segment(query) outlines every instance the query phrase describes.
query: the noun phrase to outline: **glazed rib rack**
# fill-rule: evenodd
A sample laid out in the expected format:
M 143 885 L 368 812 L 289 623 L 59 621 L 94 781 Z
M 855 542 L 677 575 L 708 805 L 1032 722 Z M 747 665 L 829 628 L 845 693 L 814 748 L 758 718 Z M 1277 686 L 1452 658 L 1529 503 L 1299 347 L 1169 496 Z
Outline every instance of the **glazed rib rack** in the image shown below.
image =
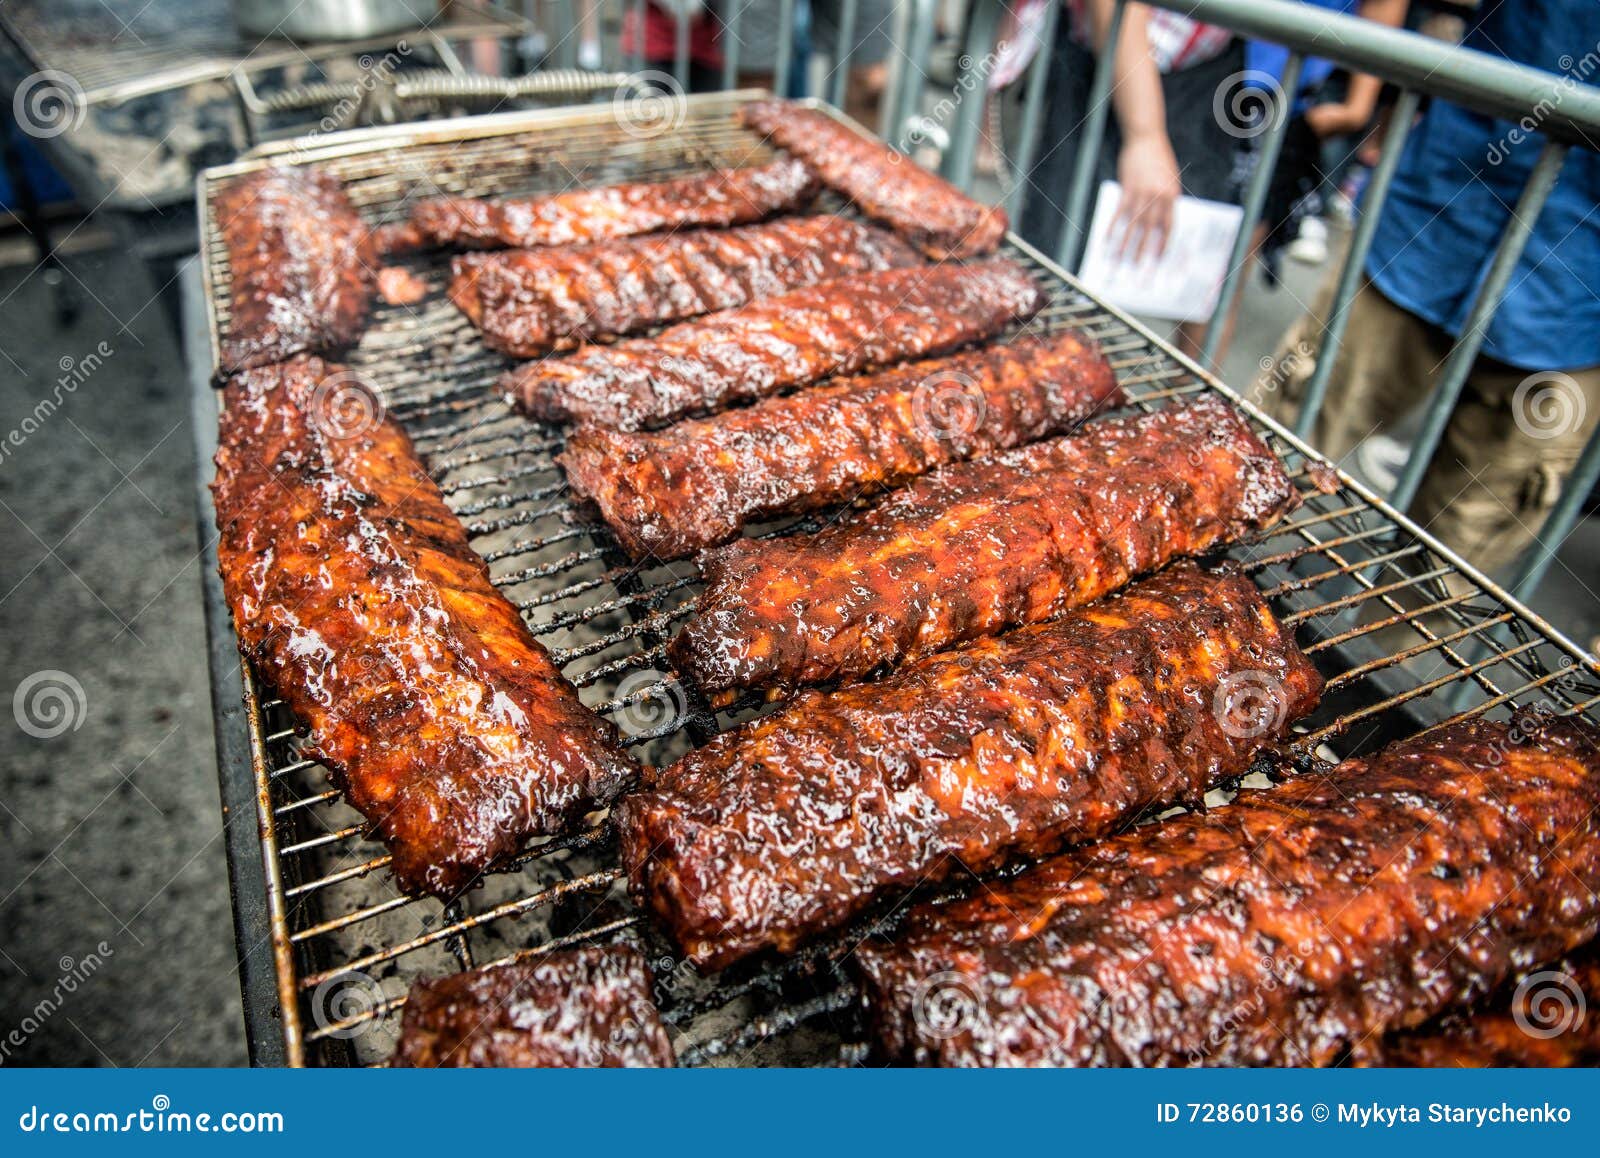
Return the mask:
M 658 979 L 658 998 L 686 1063 L 847 1063 L 859 1058 L 851 992 L 829 965 L 826 944 L 776 965 L 741 967 L 701 980 L 651 933 L 620 887 L 614 847 L 604 826 L 526 851 L 517 866 L 453 905 L 401 896 L 385 877 L 386 856 L 314 764 L 298 755 L 294 725 L 244 673 L 250 761 L 221 775 L 254 780 L 268 890 L 258 933 L 271 941 L 276 985 L 246 981 L 246 1019 L 282 1036 L 281 1056 L 292 1064 L 381 1064 L 390 1053 L 410 980 L 566 944 L 641 935 Z M 699 590 L 693 562 L 633 566 L 597 518 L 574 505 L 555 461 L 561 435 L 514 414 L 491 389 L 506 365 L 446 299 L 447 257 L 407 259 L 430 291 L 417 306 L 377 306 L 372 327 L 346 361 L 383 389 L 386 409 L 408 429 L 494 576 L 593 708 L 615 719 L 640 757 L 660 764 L 761 708 L 749 697 L 718 713 L 670 675 L 663 648 Z M 1280 526 L 1225 553 L 1253 576 L 1330 679 L 1323 706 L 1297 728 L 1296 755 L 1351 754 L 1453 718 L 1531 708 L 1600 719 L 1600 671 L 1581 649 L 1408 527 L 1349 479 L 1334 476 L 1280 428 L 1249 411 L 1308 501 Z M 342 178 L 359 210 L 374 222 L 399 220 L 409 200 L 442 192 L 473 196 L 554 192 L 581 183 L 656 180 L 716 165 L 758 164 L 772 154 L 732 118 L 743 93 L 688 100 L 681 121 L 651 135 L 605 106 L 372 133 L 290 158 L 320 165 Z M 1127 317 L 1103 306 L 1035 252 L 1011 240 L 1004 251 L 1031 265 L 1052 303 L 1017 334 L 1076 327 L 1097 339 L 1140 410 L 1217 387 Z M 248 161 L 208 173 L 201 183 L 205 270 L 213 344 L 227 331 L 227 253 L 205 208 L 220 182 L 266 162 Z M 226 631 L 226 611 L 214 597 L 207 614 Z

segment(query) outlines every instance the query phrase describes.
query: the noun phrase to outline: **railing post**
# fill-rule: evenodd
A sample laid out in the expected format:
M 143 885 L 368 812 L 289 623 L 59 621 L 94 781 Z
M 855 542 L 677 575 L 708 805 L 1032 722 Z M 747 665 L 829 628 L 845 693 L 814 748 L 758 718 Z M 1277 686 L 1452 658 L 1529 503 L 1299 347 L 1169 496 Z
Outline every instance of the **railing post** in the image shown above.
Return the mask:
M 841 0 L 837 33 L 838 38 L 832 63 L 833 73 L 830 84 L 829 101 L 836 108 L 844 108 L 847 95 L 850 64 L 856 49 L 855 39 L 859 0 Z
M 780 0 L 774 74 L 774 94 L 780 97 L 788 96 L 794 44 L 794 0 Z
M 1538 587 L 1558 551 L 1581 515 L 1584 502 L 1600 479 L 1600 428 L 1591 435 L 1573 470 L 1566 480 L 1561 496 L 1550 512 L 1536 539 L 1519 563 L 1509 588 L 1515 598 L 1526 601 Z
M 738 84 L 738 67 L 740 42 L 738 35 L 742 17 L 743 8 L 747 0 L 727 0 L 728 13 L 723 22 L 724 35 L 720 38 L 723 58 L 722 79 L 723 90 L 734 90 Z
M 1352 235 L 1351 242 L 1311 376 L 1307 384 L 1293 432 L 1303 439 L 1309 439 L 1324 398 L 1335 361 L 1341 347 L 1348 320 L 1349 308 L 1359 285 L 1381 211 L 1417 110 L 1420 97 L 1416 90 L 1403 90 L 1394 107 L 1378 163 L 1370 179 Z
M 934 32 L 936 3 L 932 0 L 910 0 L 912 9 L 905 56 L 901 69 L 890 120 L 887 127 L 887 137 L 901 152 L 909 152 L 912 144 L 908 130 L 909 121 L 919 113 Z
M 1273 173 L 1281 153 L 1303 64 L 1303 57 L 1297 50 L 1290 53 L 1283 72 L 1277 99 L 1270 98 L 1273 121 L 1262 143 L 1243 203 L 1244 213 L 1232 249 L 1215 311 L 1206 328 L 1200 353 L 1200 361 L 1208 367 L 1212 365 L 1249 260 L 1252 238 L 1263 212 Z
M 690 88 L 690 52 L 689 47 L 690 17 L 685 5 L 674 12 L 674 58 L 673 73 L 681 95 L 688 93 Z
M 630 71 L 639 72 L 643 70 L 645 36 L 646 8 L 646 0 L 634 0 L 632 6 L 635 37 L 633 50 L 630 54 Z
M 578 47 L 578 29 L 574 0 L 555 0 L 554 6 L 556 25 L 561 34 L 555 46 L 557 66 L 564 69 L 571 69 L 577 67 Z
M 1086 235 L 1089 198 L 1104 138 L 1107 118 L 1110 113 L 1111 91 L 1115 57 L 1125 14 L 1126 0 L 1117 0 L 1107 31 L 1105 42 L 1098 56 L 1089 98 L 1089 113 L 1079 140 L 1072 182 L 1068 196 L 1064 227 L 1058 245 L 1057 262 L 1066 269 L 1075 271 Z M 1046 45 L 1044 51 L 1053 51 L 1053 46 Z
M 1567 152 L 1567 146 L 1553 140 L 1545 145 L 1512 212 L 1483 282 L 1475 296 L 1462 332 L 1449 353 L 1407 460 L 1390 498 L 1391 505 L 1404 512 L 1411 506 L 1482 345 L 1488 324 L 1499 304 L 1539 214 L 1558 177 Z
M 1039 123 L 1042 112 L 1044 90 L 1054 55 L 1054 46 L 1063 0 L 1049 0 L 1041 29 L 1041 45 L 1028 71 L 1020 131 L 1020 139 L 1014 160 L 1014 168 L 1017 178 L 1007 199 L 1007 210 L 1013 221 L 1019 221 L 1027 194 L 1028 178 L 1038 146 Z
M 972 5 L 962 56 L 968 63 L 958 71 L 955 83 L 955 117 L 950 143 L 941 166 L 942 174 L 962 189 L 970 188 L 972 179 L 978 139 L 981 131 L 987 97 L 987 61 L 992 53 L 998 29 L 1000 0 L 971 0 Z

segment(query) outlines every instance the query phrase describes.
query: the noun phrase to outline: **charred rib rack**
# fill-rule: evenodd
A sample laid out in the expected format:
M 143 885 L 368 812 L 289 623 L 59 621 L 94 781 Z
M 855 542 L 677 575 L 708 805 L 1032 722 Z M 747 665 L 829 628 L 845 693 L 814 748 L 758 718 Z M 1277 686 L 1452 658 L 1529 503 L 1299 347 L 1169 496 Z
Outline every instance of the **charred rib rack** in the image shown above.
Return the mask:
M 222 369 L 228 372 L 265 365 L 302 353 L 337 353 L 354 344 L 365 329 L 377 280 L 379 257 L 371 234 L 353 209 L 338 178 L 311 168 L 270 168 L 232 180 L 217 192 L 214 212 L 229 254 L 232 308 L 221 356 Z
M 639 429 L 757 399 L 832 376 L 942 353 L 996 334 L 1010 322 L 1030 317 L 1043 302 L 1038 286 L 1022 267 L 1008 259 L 968 265 L 891 270 L 838 279 L 674 326 L 659 335 L 520 366 L 507 375 L 502 386 L 530 417 L 547 422 L 587 421 L 626 430 Z
M 405 1008 L 402 1034 L 393 1065 L 418 1068 L 473 1067 L 567 1068 L 666 1067 L 675 1064 L 672 1046 L 651 997 L 652 979 L 643 957 L 629 946 L 613 945 L 563 950 L 521 961 L 451 975 L 414 984 Z
M 869 140 L 823 112 L 776 100 L 748 104 L 740 111 L 741 122 L 813 167 L 828 185 L 853 201 L 868 216 L 892 226 L 934 258 L 973 256 L 993 252 L 1006 232 L 1008 220 L 1005 210 L 975 202 L 949 183 L 881 143 Z
M 704 419 L 686 421 L 654 433 L 629 433 L 592 425 L 580 426 L 568 439 L 560 460 L 576 493 L 595 502 L 621 545 L 635 557 L 675 558 L 733 539 L 747 522 L 816 510 L 905 482 L 937 466 L 1067 432 L 1096 413 L 1122 405 L 1126 399 L 1103 355 L 1077 332 L 1064 331 L 1039 340 L 1029 339 L 894 367 Z
M 841 217 L 816 214 L 728 230 L 702 230 L 574 246 L 467 255 L 456 258 L 449 296 L 480 330 L 489 346 L 512 356 L 529 357 L 733 307 L 841 276 L 921 263 L 912 248 L 883 230 Z
M 660 182 L 628 184 L 573 190 L 545 197 L 490 200 L 448 197 L 428 198 L 412 207 L 410 243 L 463 248 L 533 247 L 575 244 L 690 227 L 723 227 L 757 222 L 773 215 L 804 208 L 817 193 L 816 177 L 801 161 L 783 157 L 763 165 L 695 174 Z
M 616 794 L 636 771 L 608 723 L 588 711 L 489 575 L 398 425 L 381 417 L 375 393 L 348 371 L 311 357 L 236 375 L 228 385 L 213 491 L 221 534 L 218 551 L 224 586 L 242 645 L 311 736 L 309 754 L 325 763 L 391 851 L 396 882 L 404 892 L 452 896 L 534 836 L 555 834 Z
M 887 497 L 873 509 L 812 536 L 735 541 L 699 556 L 707 588 L 668 654 L 707 693 L 720 697 L 740 688 L 786 689 L 853 675 L 1016 625 L 1037 622 L 1088 602 L 1179 555 L 1195 555 L 1277 520 L 1300 502 L 1280 463 L 1226 402 L 1208 399 L 1145 416 L 1092 423 L 1077 435 L 940 468 Z
M 763 946 L 791 950 L 807 935 L 839 925 L 881 896 L 951 874 L 992 870 L 1012 855 L 1033 855 L 1104 835 L 1151 805 L 1198 799 L 1217 782 L 1245 771 L 1255 754 L 1316 705 L 1322 681 L 1247 578 L 1213 576 L 1184 565 L 1056 622 L 929 657 L 876 682 L 800 696 L 782 711 L 722 735 L 665 770 L 618 807 L 622 854 L 635 892 L 694 961 L 719 967 Z
M 1457 723 L 1269 791 L 1249 791 L 1209 815 L 1191 814 L 1064 855 L 966 902 L 914 912 L 900 940 L 859 950 L 881 1048 L 895 1061 L 945 1065 L 1317 1065 L 1381 1054 L 1381 1038 L 1492 991 L 1523 964 L 1557 957 L 1592 938 L 1600 921 L 1600 732 L 1571 718 L 1546 720 L 1541 728 L 1473 720 Z

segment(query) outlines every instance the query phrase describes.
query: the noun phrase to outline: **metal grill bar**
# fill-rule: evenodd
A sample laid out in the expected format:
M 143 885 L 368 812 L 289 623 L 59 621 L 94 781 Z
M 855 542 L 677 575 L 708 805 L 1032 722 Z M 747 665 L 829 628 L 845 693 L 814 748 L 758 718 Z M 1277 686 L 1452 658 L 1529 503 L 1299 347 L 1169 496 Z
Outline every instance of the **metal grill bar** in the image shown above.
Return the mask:
M 627 724 L 651 704 L 682 699 L 682 710 L 628 729 L 628 743 L 654 763 L 670 761 L 711 732 L 767 709 L 757 693 L 713 714 L 665 663 L 664 644 L 699 588 L 692 564 L 630 563 L 603 527 L 576 520 L 558 467 L 559 433 L 524 421 L 494 395 L 493 382 L 506 366 L 443 301 L 443 279 L 429 276 L 429 298 L 412 309 L 378 307 L 370 332 L 349 359 L 383 391 L 389 414 L 405 426 L 496 577 L 592 708 Z M 391 861 L 308 757 L 280 703 L 249 701 L 264 833 L 286 1043 L 291 1061 L 333 1061 L 383 1062 L 407 985 L 417 976 L 620 935 L 641 938 L 655 959 L 668 955 L 617 893 L 614 844 L 605 823 L 525 850 L 454 907 L 400 896 L 382 876 Z M 1307 450 L 1294 436 L 1243 405 L 1300 486 L 1306 503 L 1292 518 L 1223 553 L 1259 581 L 1352 709 L 1308 719 L 1292 745 L 1305 753 L 1367 721 L 1410 732 L 1448 718 L 1543 704 L 1553 711 L 1593 713 L 1600 702 L 1600 673 L 1577 647 Z M 739 98 L 691 98 L 681 134 L 641 142 L 624 133 L 604 112 L 527 114 L 498 125 L 409 128 L 317 154 L 373 219 L 394 219 L 412 192 L 444 184 L 474 195 L 559 189 L 573 180 L 566 167 L 528 163 L 558 148 L 591 182 L 680 173 L 712 163 L 765 159 L 728 116 Z M 698 978 L 675 966 L 663 1011 L 684 1039 L 689 1064 L 734 1059 L 836 1061 L 851 1051 L 795 1054 L 787 1031 L 840 1013 L 855 997 L 839 987 L 784 1005 L 786 991 L 807 970 L 826 970 L 827 947 L 726 978 Z M 1017 333 L 1044 333 L 1070 325 L 1097 337 L 1138 410 L 1153 411 L 1189 394 L 1226 388 L 1154 339 L 1137 321 L 1101 305 L 1030 247 L 1012 240 L 1012 255 L 1032 264 L 1053 296 L 1049 307 Z M 202 185 L 205 270 L 215 336 L 226 328 L 227 256 L 205 210 L 217 182 L 260 162 L 248 162 L 208 176 Z M 381 975 L 379 998 L 358 1017 L 327 1018 L 315 1005 L 320 989 L 362 974 Z M 1441 692 L 1469 688 L 1473 700 L 1452 709 Z M 1469 662 L 1460 649 L 1468 644 L 1488 650 Z M 1317 489 L 1324 477 L 1337 481 L 1333 494 Z M 1376 647 L 1398 630 L 1405 642 Z

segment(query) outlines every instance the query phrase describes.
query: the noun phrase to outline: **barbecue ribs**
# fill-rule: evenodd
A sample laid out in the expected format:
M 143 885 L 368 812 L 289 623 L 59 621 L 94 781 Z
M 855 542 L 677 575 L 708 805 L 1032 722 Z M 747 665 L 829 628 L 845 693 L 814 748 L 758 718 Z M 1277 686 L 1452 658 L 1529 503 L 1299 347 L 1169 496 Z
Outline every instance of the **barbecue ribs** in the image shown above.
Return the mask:
M 693 616 L 669 646 L 673 663 L 721 702 L 742 688 L 787 689 L 863 673 L 965 640 L 1045 619 L 1090 601 L 1177 556 L 1198 554 L 1279 519 L 1300 500 L 1278 461 L 1227 403 L 1208 398 L 1143 416 L 1091 423 L 1074 436 L 941 467 L 861 514 L 812 536 L 736 541 L 698 556 L 706 586 Z
M 909 246 L 882 230 L 840 217 L 821 215 L 786 219 L 730 230 L 702 230 L 573 246 L 457 256 L 449 296 L 483 333 L 488 346 L 513 356 L 528 357 L 740 305 L 844 275 L 919 264 L 921 260 Z
M 1600 732 L 1569 717 L 1531 725 L 1464 721 L 1271 790 L 1242 792 L 1235 803 L 1206 815 L 1191 814 L 1068 853 L 962 903 L 915 910 L 895 944 L 865 946 L 857 951 L 883 1053 L 893 1061 L 949 1065 L 1306 1065 L 1382 1056 L 1381 1037 L 1491 992 L 1519 968 L 1562 955 L 1593 937 L 1600 922 Z
M 876 489 L 896 486 L 939 465 L 1067 432 L 1091 416 L 1126 402 L 1108 364 L 1089 341 L 1070 331 L 898 366 L 701 420 L 684 421 L 657 433 L 627 433 L 587 424 L 573 432 L 560 459 L 575 492 L 595 502 L 625 549 L 635 557 L 676 558 L 735 537 L 747 522 L 820 509 Z
M 1208 788 L 1247 769 L 1254 755 L 1315 706 L 1323 682 L 1247 578 L 1209 575 L 1185 564 L 1060 620 L 919 660 L 882 679 L 829 693 L 807 692 L 781 711 L 722 735 L 663 771 L 617 807 L 622 856 L 635 892 L 695 962 L 719 967 L 763 946 L 789 951 L 806 936 L 838 925 L 878 898 L 958 871 L 983 872 L 1015 855 L 1035 855 L 1104 835 L 1152 805 L 1199 800 Z
M 852 201 L 870 217 L 886 223 L 935 258 L 992 253 L 1005 234 L 1009 221 L 1004 209 L 982 205 L 888 146 L 868 139 L 824 113 L 777 99 L 744 105 L 739 115 L 743 124 L 814 168 L 826 184 Z
M 1517 1067 L 1561 1068 L 1600 1065 L 1600 943 L 1592 943 L 1565 958 L 1533 968 L 1506 983 L 1492 1001 L 1471 1010 L 1453 1010 L 1418 1029 L 1389 1034 L 1365 1061 L 1375 1065 L 1454 1068 Z
M 460 248 L 488 248 L 568 245 L 698 226 L 723 227 L 750 223 L 806 207 L 817 191 L 816 177 L 804 164 L 791 158 L 780 158 L 759 166 L 700 173 L 654 183 L 635 183 L 576 190 L 542 197 L 488 200 L 460 197 L 438 197 L 420 201 L 412 208 L 411 223 L 417 243 Z
M 534 419 L 549 422 L 584 420 L 625 430 L 665 424 L 695 413 L 713 411 L 836 375 L 946 352 L 993 335 L 1010 322 L 1030 317 L 1044 302 L 1042 291 L 1018 263 L 998 259 L 977 264 L 890 270 L 841 278 L 680 324 L 660 334 L 515 367 L 502 381 L 509 395 Z
M 472 1067 L 568 1068 L 665 1067 L 674 1065 L 673 1049 L 651 996 L 652 979 L 643 957 L 631 947 L 617 945 L 556 951 L 527 961 L 486 967 L 413 985 L 404 1010 L 401 1035 L 392 1065 L 417 1068 Z
M 552 834 L 616 795 L 636 770 L 617 745 L 613 728 L 585 708 L 509 602 L 490 584 L 486 569 L 399 427 L 380 416 L 376 397 L 347 371 L 309 357 L 237 375 L 228 383 L 213 490 L 221 534 L 218 549 L 224 586 L 241 641 L 261 674 L 310 732 L 311 748 L 391 850 L 396 881 L 403 892 L 452 896 L 534 835 Z
M 266 169 L 231 180 L 217 192 L 214 202 L 215 218 L 229 255 L 232 306 L 221 348 L 222 371 L 229 372 L 281 361 L 299 353 L 335 353 L 357 343 L 365 327 L 377 281 L 379 257 L 370 232 L 353 210 L 340 182 L 329 174 L 303 167 Z

